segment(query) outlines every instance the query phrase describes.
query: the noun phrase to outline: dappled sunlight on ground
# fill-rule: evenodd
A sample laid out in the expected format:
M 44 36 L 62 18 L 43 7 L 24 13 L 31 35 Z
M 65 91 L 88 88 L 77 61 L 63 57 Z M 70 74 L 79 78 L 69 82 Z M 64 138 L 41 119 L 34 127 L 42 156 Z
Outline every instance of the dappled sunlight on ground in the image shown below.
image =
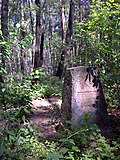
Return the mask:
M 33 114 L 30 115 L 30 123 L 35 124 L 37 127 L 38 133 L 37 133 L 39 137 L 45 137 L 43 138 L 47 137 L 52 136 L 56 133 L 55 126 L 59 121 L 60 119 L 60 113 L 61 103 L 62 101 L 57 97 L 53 97 L 51 98 L 45 99 L 39 98 L 32 101 L 33 110 Z

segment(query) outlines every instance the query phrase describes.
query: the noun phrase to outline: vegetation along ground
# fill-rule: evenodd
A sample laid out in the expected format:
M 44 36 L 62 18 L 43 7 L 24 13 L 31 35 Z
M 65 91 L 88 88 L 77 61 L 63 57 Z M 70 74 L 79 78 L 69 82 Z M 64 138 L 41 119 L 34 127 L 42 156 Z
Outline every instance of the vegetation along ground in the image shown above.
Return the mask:
M 0 160 L 120 160 L 120 62 L 120 9 L 119 0 L 46 0 L 21 0 L 17 1 L 7 0 L 0 0 Z M 99 68 L 100 78 L 108 108 L 111 130 L 109 137 L 103 136 L 100 129 L 95 125 L 74 125 L 67 121 L 68 127 L 62 124 L 61 108 L 64 77 L 67 67 L 90 66 Z

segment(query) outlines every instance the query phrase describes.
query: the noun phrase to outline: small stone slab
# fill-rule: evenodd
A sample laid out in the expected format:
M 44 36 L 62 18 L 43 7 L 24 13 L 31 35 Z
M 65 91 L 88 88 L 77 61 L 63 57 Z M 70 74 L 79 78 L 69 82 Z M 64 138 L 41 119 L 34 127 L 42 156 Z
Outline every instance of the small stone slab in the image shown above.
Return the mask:
M 107 127 L 109 124 L 108 120 L 107 107 L 104 96 L 101 84 L 99 79 L 98 70 L 97 68 L 81 66 L 79 67 L 68 68 L 65 75 L 63 87 L 62 107 L 61 109 L 62 111 L 62 118 L 64 123 L 66 120 L 70 120 L 75 124 L 79 124 L 77 123 L 83 124 L 85 123 L 96 124 L 100 125 L 102 127 Z

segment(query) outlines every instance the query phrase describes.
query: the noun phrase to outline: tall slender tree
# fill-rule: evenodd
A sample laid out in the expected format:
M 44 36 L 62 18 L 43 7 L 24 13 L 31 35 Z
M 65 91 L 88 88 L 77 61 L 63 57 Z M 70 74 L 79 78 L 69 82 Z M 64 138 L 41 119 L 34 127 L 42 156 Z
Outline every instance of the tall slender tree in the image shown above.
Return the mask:
M 70 0 L 70 5 L 69 14 L 68 25 L 66 35 L 65 42 L 65 46 L 63 48 L 60 61 L 58 65 L 58 67 L 57 71 L 56 76 L 59 76 L 61 78 L 65 69 L 68 65 L 69 53 L 70 47 L 72 40 L 73 31 L 74 15 L 74 0 Z
M 36 39 L 35 46 L 35 52 L 34 65 L 34 69 L 40 67 L 40 0 L 35 0 L 35 3 L 37 7 L 36 14 L 36 28 L 35 35 Z
M 1 38 L 1 41 L 7 41 L 8 39 L 8 8 L 9 0 L 2 0 L 1 11 L 1 25 L 2 37 L 4 38 Z M 0 46 L 0 50 L 2 54 L 2 60 L 3 68 L 5 68 L 5 54 L 6 50 L 5 46 Z
M 31 2 L 32 1 L 28 0 L 29 11 L 30 17 L 30 28 L 33 38 L 34 36 L 34 23 L 31 9 Z M 34 51 L 33 47 L 34 43 L 34 39 L 32 39 L 32 66 L 34 62 Z
M 62 44 L 64 42 L 65 38 L 65 5 L 64 7 L 65 3 L 65 0 L 60 0 L 61 4 L 61 21 L 62 35 Z
M 19 3 L 20 7 L 20 38 L 21 42 L 25 37 L 25 33 L 26 34 L 25 32 L 24 25 L 24 17 L 23 4 L 23 0 L 20 0 L 20 5 Z M 20 65 L 21 71 L 24 75 L 25 71 L 25 54 L 24 49 L 22 43 L 20 46 Z
M 44 45 L 44 41 L 45 27 L 45 18 L 46 4 L 46 0 L 45 0 L 43 4 L 42 17 L 42 29 L 41 38 L 40 51 L 40 67 L 42 67 L 43 63 L 43 53 Z

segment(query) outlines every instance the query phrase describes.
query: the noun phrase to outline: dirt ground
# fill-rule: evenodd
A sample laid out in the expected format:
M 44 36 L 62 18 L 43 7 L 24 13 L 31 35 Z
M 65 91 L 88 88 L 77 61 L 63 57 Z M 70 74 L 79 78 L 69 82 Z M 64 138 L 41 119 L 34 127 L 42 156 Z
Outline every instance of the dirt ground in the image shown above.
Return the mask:
M 33 113 L 30 118 L 31 119 L 30 122 L 31 124 L 35 124 L 38 130 L 38 136 L 41 137 L 50 137 L 55 135 L 56 133 L 56 129 L 55 129 L 58 124 L 59 124 L 61 116 L 60 112 L 61 108 L 61 105 L 62 101 L 57 97 L 51 97 L 53 98 L 45 99 L 39 98 L 37 99 L 32 101 L 33 109 Z M 113 135 L 117 136 L 118 138 L 120 131 L 120 110 L 116 109 L 114 109 L 110 111 L 110 109 L 108 112 L 111 125 L 111 126 L 113 129 Z
M 60 126 L 59 125 L 61 118 L 61 105 L 62 101 L 58 98 L 60 97 L 50 97 L 52 98 L 42 99 L 44 98 L 39 98 L 32 100 L 32 104 L 33 112 L 34 113 L 30 114 L 30 121 L 29 123 L 34 125 L 36 127 L 37 131 L 38 137 L 43 138 L 50 138 L 54 136 L 57 132 L 56 130 L 56 126 Z M 113 129 L 113 136 L 117 137 L 120 136 L 120 110 L 118 109 L 111 109 L 113 110 L 108 110 L 111 126 Z M 6 122 L 5 120 L 0 118 L 0 128 L 4 129 L 6 126 Z
M 30 123 L 36 125 L 37 129 L 38 133 L 37 131 L 39 137 L 44 137 L 42 138 L 49 137 L 50 137 L 56 134 L 56 128 L 55 130 L 56 124 L 57 126 L 60 120 L 60 114 L 61 100 L 57 97 L 51 97 L 53 98 L 45 99 L 39 98 L 37 99 L 32 101 L 33 109 L 33 114 L 30 115 Z
M 61 116 L 60 109 L 61 111 L 61 105 L 62 101 L 57 97 L 50 97 L 52 98 L 45 99 L 39 98 L 32 101 L 33 109 L 33 114 L 31 114 L 30 118 L 30 122 L 31 124 L 35 124 L 37 128 L 38 132 L 37 132 L 39 137 L 50 137 L 56 134 L 57 133 L 55 127 L 59 124 Z M 110 122 L 113 129 L 113 135 L 116 134 L 114 135 L 118 136 L 120 132 L 120 110 L 118 109 L 112 109 L 114 110 L 109 111 L 111 110 L 108 111 L 109 115 Z

